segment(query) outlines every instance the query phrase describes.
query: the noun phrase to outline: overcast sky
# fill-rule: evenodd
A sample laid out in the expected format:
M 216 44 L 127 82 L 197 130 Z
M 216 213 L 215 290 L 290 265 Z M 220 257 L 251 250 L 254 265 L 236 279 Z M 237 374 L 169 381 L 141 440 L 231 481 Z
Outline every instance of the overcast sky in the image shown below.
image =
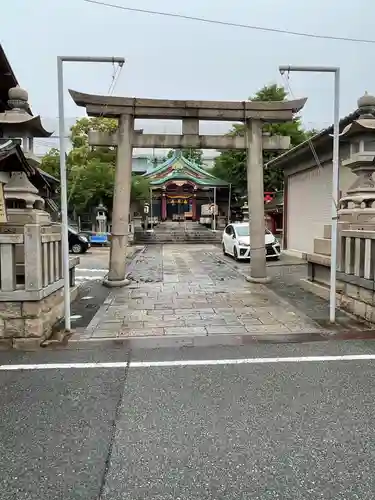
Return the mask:
M 2 14 L 1 41 L 19 81 L 29 92 L 33 112 L 50 119 L 57 117 L 56 55 L 124 56 L 127 60 L 114 93 L 118 95 L 180 99 L 213 99 L 242 100 L 253 94 L 265 84 L 284 82 L 278 73 L 279 64 L 308 65 L 334 65 L 342 68 L 341 115 L 347 114 L 355 108 L 357 98 L 365 92 L 375 93 L 375 45 L 313 39 L 202 23 L 118 10 L 86 3 L 82 0 L 14 0 L 2 2 Z M 332 35 L 375 39 L 373 27 L 375 16 L 375 0 L 282 0 L 136 0 L 108 0 L 120 5 L 178 13 L 240 23 Z M 332 123 L 333 76 L 321 74 L 291 74 L 290 83 L 295 97 L 307 96 L 309 100 L 302 115 L 305 126 L 319 128 Z M 65 86 L 90 93 L 106 93 L 111 81 L 112 65 L 72 63 L 65 65 Z M 66 117 L 75 117 L 83 114 L 82 108 L 77 108 L 66 93 Z

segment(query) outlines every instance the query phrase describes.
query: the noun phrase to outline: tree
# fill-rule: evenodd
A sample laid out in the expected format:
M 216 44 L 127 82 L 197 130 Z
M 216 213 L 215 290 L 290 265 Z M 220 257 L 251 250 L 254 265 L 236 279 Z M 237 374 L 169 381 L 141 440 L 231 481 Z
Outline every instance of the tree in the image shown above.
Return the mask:
M 212 170 L 212 174 L 232 184 L 233 189 L 240 196 L 246 195 L 247 189 L 246 151 L 228 150 L 221 153 L 215 160 L 215 164 Z M 264 124 L 263 131 L 273 135 L 290 136 L 291 140 L 291 147 L 294 147 L 308 139 L 311 135 L 315 135 L 316 131 L 306 132 L 303 128 L 299 118 L 294 118 L 292 121 L 278 124 Z M 248 100 L 254 101 L 284 101 L 287 97 L 287 93 L 284 88 L 274 84 L 275 85 L 265 86 L 255 94 L 256 95 Z M 264 187 L 265 191 L 275 191 L 283 189 L 283 182 L 284 176 L 282 170 L 276 168 L 270 169 L 264 168 Z M 245 126 L 235 124 L 232 128 L 228 135 L 237 136 L 243 136 L 245 131 Z M 263 154 L 263 162 L 266 163 L 279 154 L 275 152 L 265 151 Z
M 202 150 L 198 149 L 183 149 L 182 151 L 182 155 L 188 160 L 200 166 L 204 163 L 202 158 L 203 154 Z M 172 158 L 175 153 L 175 150 L 170 150 L 167 155 L 167 158 Z
M 70 140 L 73 146 L 66 158 L 68 185 L 68 202 L 70 207 L 74 207 L 76 213 L 80 214 L 90 211 L 101 202 L 110 208 L 112 205 L 115 174 L 116 148 L 112 147 L 90 147 L 88 141 L 88 130 L 96 130 L 110 132 L 114 132 L 118 126 L 116 120 L 97 117 L 99 118 L 81 118 L 71 128 Z M 60 175 L 60 151 L 54 147 L 42 159 L 41 168 L 58 179 Z M 132 176 L 131 200 L 145 201 L 149 196 L 149 185 L 148 180 L 139 176 Z

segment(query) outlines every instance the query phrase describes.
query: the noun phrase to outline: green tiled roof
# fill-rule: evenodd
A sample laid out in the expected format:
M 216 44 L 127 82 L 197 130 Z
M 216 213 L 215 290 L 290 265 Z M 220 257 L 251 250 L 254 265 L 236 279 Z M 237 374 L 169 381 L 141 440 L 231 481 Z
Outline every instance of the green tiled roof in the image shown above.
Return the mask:
M 229 184 L 223 180 L 219 179 L 186 158 L 178 151 L 172 157 L 152 171 L 143 175 L 149 179 L 151 185 L 161 185 L 171 180 L 188 180 L 200 185 L 208 187 L 213 187 L 228 186 Z

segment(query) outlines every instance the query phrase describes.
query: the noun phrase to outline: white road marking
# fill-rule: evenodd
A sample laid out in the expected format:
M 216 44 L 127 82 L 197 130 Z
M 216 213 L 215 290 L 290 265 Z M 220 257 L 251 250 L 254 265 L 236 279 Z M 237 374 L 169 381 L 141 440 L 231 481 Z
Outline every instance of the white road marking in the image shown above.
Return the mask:
M 75 320 L 82 318 L 82 316 L 80 315 L 73 315 L 69 318 L 74 321 Z
M 0 371 L 25 371 L 30 370 L 32 371 L 39 370 L 70 369 L 80 369 L 103 368 L 124 368 L 128 366 L 128 362 L 116 362 L 112 363 L 57 363 L 41 364 L 7 365 L 0 365 Z
M 92 296 L 85 296 L 80 299 L 82 300 L 89 300 L 95 298 Z
M 57 369 L 76 369 L 109 368 L 127 368 L 172 367 L 201 366 L 224 365 L 259 364 L 294 363 L 313 362 L 344 361 L 364 361 L 375 360 L 375 354 L 368 354 L 352 355 L 325 356 L 287 357 L 254 358 L 234 359 L 193 360 L 148 361 L 120 362 L 102 362 L 92 363 L 88 362 L 76 363 L 57 363 L 35 364 L 14 364 L 0 365 L 0 371 L 48 370 Z
M 255 358 L 223 359 L 203 360 L 183 360 L 161 361 L 148 361 L 130 362 L 130 367 L 136 368 L 149 367 L 158 367 L 199 366 L 222 365 L 256 364 L 296 363 L 307 362 L 347 361 L 364 360 L 375 360 L 375 354 L 364 354 L 360 355 L 348 355 L 326 356 L 285 357 Z

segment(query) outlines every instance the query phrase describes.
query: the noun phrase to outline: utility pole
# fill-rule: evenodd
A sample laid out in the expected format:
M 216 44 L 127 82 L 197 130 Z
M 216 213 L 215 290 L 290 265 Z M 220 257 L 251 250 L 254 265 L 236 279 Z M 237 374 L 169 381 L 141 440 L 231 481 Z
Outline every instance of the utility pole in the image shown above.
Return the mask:
M 111 63 L 111 64 L 118 63 L 121 67 L 124 63 L 126 59 L 117 57 L 90 57 L 68 56 L 57 56 L 57 63 L 58 99 L 59 128 L 60 160 L 61 203 L 62 229 L 62 252 L 63 266 L 64 288 L 64 303 L 65 329 L 68 333 L 71 329 L 70 306 L 70 290 L 69 267 L 69 253 L 68 230 L 68 211 L 67 188 L 66 165 L 65 123 L 64 104 L 63 62 L 78 62 Z
M 333 135 L 333 147 L 332 190 L 331 213 L 331 255 L 330 278 L 330 322 L 334 324 L 336 317 L 336 282 L 337 260 L 338 221 L 338 215 L 337 215 L 339 196 L 339 144 L 340 98 L 340 67 L 300 66 L 288 66 L 284 65 L 279 67 L 280 74 L 287 72 L 303 72 L 330 73 L 334 73 L 334 112 Z
M 216 231 L 216 199 L 216 187 L 214 187 L 214 199 L 213 216 L 213 230 Z
M 150 187 L 150 228 L 153 232 L 153 198 L 152 187 Z

